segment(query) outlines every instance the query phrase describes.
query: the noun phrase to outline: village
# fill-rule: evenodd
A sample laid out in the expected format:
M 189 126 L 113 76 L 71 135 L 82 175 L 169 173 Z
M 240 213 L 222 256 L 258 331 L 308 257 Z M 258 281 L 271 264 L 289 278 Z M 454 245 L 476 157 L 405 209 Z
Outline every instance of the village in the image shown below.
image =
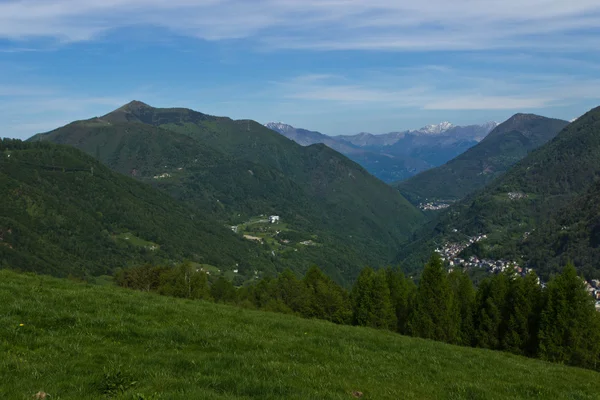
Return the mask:
M 433 210 L 439 210 L 447 208 L 451 205 L 450 204 L 443 202 L 430 202 L 426 203 L 421 203 L 418 205 L 419 209 L 424 210 L 432 211 Z
M 450 272 L 456 267 L 460 266 L 466 269 L 483 269 L 491 274 L 495 274 L 513 270 L 516 274 L 524 276 L 533 270 L 533 269 L 521 266 L 516 261 L 508 260 L 503 260 L 481 259 L 475 256 L 471 256 L 467 259 L 459 257 L 460 253 L 468 247 L 475 243 L 487 238 L 486 234 L 470 237 L 465 243 L 447 243 L 442 247 L 435 250 L 440 256 L 443 261 L 447 262 L 449 267 L 448 270 Z M 594 279 L 588 282 L 584 280 L 584 284 L 587 292 L 594 298 L 596 311 L 600 312 L 600 280 Z M 546 285 L 538 277 L 538 283 L 543 286 Z

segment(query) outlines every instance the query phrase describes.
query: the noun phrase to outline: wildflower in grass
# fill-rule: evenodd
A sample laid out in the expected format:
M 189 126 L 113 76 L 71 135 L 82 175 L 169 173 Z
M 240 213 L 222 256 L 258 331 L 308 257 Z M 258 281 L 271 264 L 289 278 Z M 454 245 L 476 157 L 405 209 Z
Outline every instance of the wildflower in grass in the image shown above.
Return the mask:
M 20 323 L 19 326 L 22 327 L 25 325 L 22 323 Z

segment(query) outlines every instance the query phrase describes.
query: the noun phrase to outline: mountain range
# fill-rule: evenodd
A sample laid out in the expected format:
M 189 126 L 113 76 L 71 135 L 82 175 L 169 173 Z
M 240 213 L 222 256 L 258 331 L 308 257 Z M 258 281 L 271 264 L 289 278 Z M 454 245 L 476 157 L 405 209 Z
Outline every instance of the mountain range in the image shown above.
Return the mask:
M 415 204 L 426 201 L 456 201 L 481 188 L 506 171 L 530 152 L 552 139 L 562 129 L 567 125 L 567 121 L 547 118 L 531 114 L 516 114 L 503 123 L 495 127 L 482 141 L 443 165 L 423 172 L 415 176 L 396 184 L 401 193 L 408 198 Z
M 451 206 L 415 234 L 416 239 L 408 243 L 399 254 L 398 259 L 403 261 L 408 268 L 416 267 L 430 251 L 447 243 L 460 243 L 471 237 L 486 234 L 487 238 L 469 247 L 462 253 L 463 257 L 472 255 L 483 258 L 515 260 L 532 268 L 545 278 L 558 271 L 568 261 L 574 262 L 577 268 L 588 278 L 600 277 L 599 259 L 600 235 L 600 211 L 597 200 L 600 193 L 600 107 L 590 111 L 573 122 L 567 125 L 566 121 L 542 119 L 542 117 L 518 114 L 487 137 L 491 140 L 506 133 L 514 134 L 514 128 L 524 123 L 531 127 L 530 133 L 544 131 L 535 128 L 566 125 L 556 136 L 543 145 L 529 153 L 503 174 Z
M 33 136 L 30 142 L 45 141 L 76 147 L 94 157 L 115 171 L 149 184 L 218 222 L 219 226 L 246 227 L 267 215 L 279 215 L 284 224 L 267 236 L 268 227 L 257 224 L 256 235 L 247 235 L 261 241 L 263 249 L 280 268 L 288 266 L 298 271 L 305 271 L 310 264 L 318 264 L 340 283 L 350 278 L 365 264 L 382 265 L 393 259 L 401 243 L 405 241 L 423 218 L 422 214 L 394 189 L 375 178 L 357 164 L 323 144 L 316 144 L 304 147 L 253 121 L 215 117 L 184 108 L 154 108 L 138 101 L 134 101 L 104 116 L 75 122 L 50 132 Z
M 465 151 L 479 142 L 498 124 L 491 122 L 480 125 L 456 126 L 448 122 L 444 122 L 434 125 L 429 125 L 417 130 L 408 130 L 377 135 L 365 132 L 353 135 L 328 136 L 318 132 L 297 128 L 286 124 L 270 122 L 265 125 L 269 128 L 304 146 L 318 143 L 322 143 L 344 154 L 361 165 L 375 176 L 388 183 L 405 179 L 417 173 L 442 164 Z

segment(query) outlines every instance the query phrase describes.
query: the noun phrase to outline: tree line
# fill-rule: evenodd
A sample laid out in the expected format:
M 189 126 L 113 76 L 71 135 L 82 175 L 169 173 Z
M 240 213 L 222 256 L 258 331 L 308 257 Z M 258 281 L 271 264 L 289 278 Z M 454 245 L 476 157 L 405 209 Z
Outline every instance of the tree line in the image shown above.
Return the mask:
M 175 267 L 145 265 L 121 271 L 115 277 L 120 286 L 178 297 L 233 304 L 243 307 L 297 315 L 307 318 L 317 318 L 337 323 L 391 330 L 401 334 L 459 345 L 505 351 L 520 355 L 581 367 L 600 370 L 600 314 L 595 311 L 594 302 L 587 292 L 573 265 L 569 264 L 543 288 L 534 272 L 522 276 L 509 272 L 492 275 L 475 288 L 469 276 L 458 268 L 448 273 L 438 255 L 433 255 L 425 267 L 417 285 L 397 269 L 363 269 L 349 292 L 340 286 L 314 265 L 301 279 L 288 269 L 275 278 L 264 278 L 253 284 L 237 288 L 224 277 L 210 277 L 187 262 Z

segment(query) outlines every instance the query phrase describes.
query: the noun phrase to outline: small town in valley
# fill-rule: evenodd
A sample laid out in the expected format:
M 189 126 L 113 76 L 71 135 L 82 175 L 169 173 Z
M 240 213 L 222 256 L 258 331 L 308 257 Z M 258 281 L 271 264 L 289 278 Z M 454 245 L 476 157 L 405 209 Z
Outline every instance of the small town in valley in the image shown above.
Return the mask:
M 440 248 L 438 248 L 434 251 L 439 254 L 442 260 L 447 263 L 449 272 L 458 266 L 467 269 L 485 269 L 489 274 L 494 274 L 511 271 L 523 276 L 532 271 L 533 269 L 521 266 L 517 261 L 500 259 L 502 260 L 485 259 L 472 256 L 465 258 L 459 257 L 460 253 L 468 247 L 477 242 L 487 239 L 487 234 L 481 234 L 469 238 L 466 242 L 460 243 L 455 243 L 447 242 Z M 596 311 L 600 311 L 600 279 L 594 279 L 590 281 L 583 281 L 587 292 L 594 298 Z M 538 277 L 538 283 L 544 287 L 545 284 Z

